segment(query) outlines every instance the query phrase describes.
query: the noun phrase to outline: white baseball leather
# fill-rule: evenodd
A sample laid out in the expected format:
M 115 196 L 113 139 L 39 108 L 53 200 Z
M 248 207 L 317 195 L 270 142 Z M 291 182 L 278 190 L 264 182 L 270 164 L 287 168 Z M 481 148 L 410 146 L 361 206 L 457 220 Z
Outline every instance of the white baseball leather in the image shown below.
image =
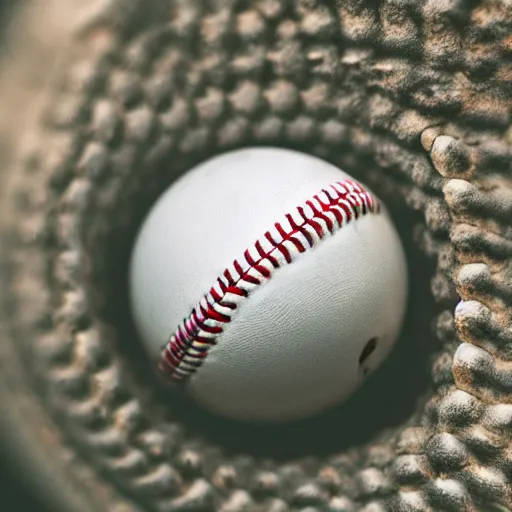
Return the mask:
M 221 415 L 246 420 L 279 421 L 304 417 L 336 404 L 353 392 L 363 381 L 365 370 L 374 371 L 389 353 L 399 332 L 405 308 L 407 283 L 405 258 L 399 238 L 385 210 L 377 214 L 369 213 L 353 220 L 273 273 L 270 279 L 256 288 L 245 298 L 196 371 L 183 385 L 201 405 Z M 136 242 L 130 272 L 130 291 L 134 318 L 143 341 L 155 358 L 178 326 L 214 284 L 222 271 L 285 215 L 334 182 L 351 178 L 345 173 L 320 159 L 300 153 L 276 148 L 249 148 L 228 153 L 209 160 L 178 179 L 159 199 L 146 219 Z M 368 341 L 378 337 L 376 348 L 363 364 L 359 364 L 360 355 Z

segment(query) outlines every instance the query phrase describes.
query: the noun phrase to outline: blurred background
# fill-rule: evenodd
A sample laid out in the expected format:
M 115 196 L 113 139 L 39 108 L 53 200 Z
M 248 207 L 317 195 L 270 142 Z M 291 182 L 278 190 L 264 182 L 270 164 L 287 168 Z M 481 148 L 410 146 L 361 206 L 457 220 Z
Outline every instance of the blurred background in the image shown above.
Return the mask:
M 23 512 L 27 511 L 34 512 L 57 512 L 47 508 L 34 493 L 29 484 L 26 480 L 21 469 L 12 459 L 9 454 L 4 451 L 0 453 L 0 510 L 3 512 Z
M 26 511 L 41 512 L 55 512 L 46 507 L 34 493 L 22 470 L 19 465 L 12 457 L 4 443 L 0 444 L 0 511 L 5 512 L 22 512 Z M 9 21 L 15 10 L 24 0 L 0 0 L 0 52 L 9 54 L 9 48 L 5 41 L 5 34 L 9 26 Z M 0 431 L 0 435 L 5 436 L 5 433 Z M 0 77 L 2 73 L 2 69 L 0 69 Z

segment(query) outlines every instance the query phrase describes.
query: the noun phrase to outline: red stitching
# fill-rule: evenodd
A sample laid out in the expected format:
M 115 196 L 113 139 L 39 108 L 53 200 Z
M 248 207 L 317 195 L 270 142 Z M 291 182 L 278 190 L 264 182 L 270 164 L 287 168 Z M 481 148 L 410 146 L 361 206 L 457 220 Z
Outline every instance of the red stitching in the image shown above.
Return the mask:
M 165 376 L 178 381 L 183 381 L 195 373 L 207 356 L 209 348 L 216 343 L 217 338 L 231 320 L 240 302 L 249 296 L 253 288 L 263 283 L 272 277 L 273 271 L 284 264 L 283 257 L 287 265 L 291 263 L 294 257 L 312 247 L 327 235 L 331 234 L 351 221 L 369 213 L 377 214 L 381 210 L 378 201 L 358 183 L 351 180 L 334 182 L 328 189 L 324 189 L 296 209 L 297 217 L 289 213 L 284 216 L 286 220 L 282 223 L 276 222 L 273 227 L 281 239 L 278 243 L 269 231 L 244 252 L 243 259 L 235 259 L 231 267 L 225 269 L 215 284 L 177 328 L 163 350 L 159 360 L 159 369 Z M 263 248 L 269 244 L 272 248 L 268 251 Z M 289 225 L 288 231 L 284 226 Z
M 283 240 L 276 248 L 282 253 L 285 258 L 287 263 L 291 263 L 291 258 L 290 254 L 288 250 L 284 245 L 284 244 L 286 240 Z

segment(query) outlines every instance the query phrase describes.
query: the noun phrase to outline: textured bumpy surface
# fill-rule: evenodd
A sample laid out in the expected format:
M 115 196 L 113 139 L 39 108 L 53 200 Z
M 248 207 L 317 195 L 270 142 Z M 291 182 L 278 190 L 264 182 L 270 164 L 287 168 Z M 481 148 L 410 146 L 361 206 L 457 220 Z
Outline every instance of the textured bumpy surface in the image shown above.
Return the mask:
M 158 511 L 356 511 L 367 512 L 504 511 L 512 508 L 512 263 L 512 8 L 509 0 L 322 0 L 113 0 L 89 2 L 71 24 L 70 1 L 53 10 L 56 20 L 37 24 L 41 34 L 31 51 L 34 56 L 55 37 L 58 16 L 64 16 L 68 34 L 56 60 L 38 77 L 54 76 L 30 110 L 19 100 L 23 87 L 35 90 L 30 78 L 2 95 L 3 108 L 15 105 L 19 115 L 3 116 L 1 153 L 3 157 L 1 204 L 2 240 L 1 405 L 12 428 L 11 440 L 28 461 L 27 473 L 44 474 L 44 487 L 61 502 L 59 510 Z M 348 404 L 345 413 L 283 431 L 267 431 L 223 423 L 162 392 L 152 380 L 127 315 L 126 267 L 135 231 L 155 197 L 179 174 L 221 150 L 262 143 L 298 148 L 331 161 L 368 185 L 398 213 L 398 227 L 407 244 L 414 280 L 405 344 L 414 348 L 397 371 L 401 385 L 387 388 L 389 374 L 367 400 L 363 389 L 354 399 L 365 405 L 361 414 Z M 2 77 L 3 82 L 39 65 L 25 50 Z M 432 373 L 421 388 L 412 381 L 428 366 Z M 389 410 L 393 401 L 410 408 L 399 418 Z M 405 398 L 405 387 L 417 392 L 416 401 Z M 356 425 L 352 434 L 345 429 L 352 420 Z
M 324 237 L 334 234 L 345 225 L 356 220 L 363 215 L 379 212 L 379 202 L 358 183 L 351 180 L 335 182 L 289 213 L 252 245 L 223 272 L 187 318 L 179 325 L 161 355 L 159 367 L 163 374 L 177 381 L 184 381 L 200 368 L 208 354 L 209 348 L 216 343 L 217 337 L 226 329 L 241 302 L 244 298 L 248 297 L 252 290 L 272 277 L 274 270 L 293 262 L 297 255 L 317 245 Z

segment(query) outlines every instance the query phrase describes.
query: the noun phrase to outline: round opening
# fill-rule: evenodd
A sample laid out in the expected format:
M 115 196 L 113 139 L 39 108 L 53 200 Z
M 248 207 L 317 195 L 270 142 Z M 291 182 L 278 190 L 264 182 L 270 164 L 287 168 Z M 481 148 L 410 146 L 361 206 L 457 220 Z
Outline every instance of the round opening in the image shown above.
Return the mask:
M 122 355 L 121 362 L 128 382 L 149 416 L 161 424 L 183 423 L 190 432 L 233 454 L 242 452 L 257 456 L 268 456 L 285 460 L 313 452 L 319 455 L 365 444 L 379 431 L 404 422 L 414 413 L 418 397 L 424 394 L 430 382 L 430 371 L 427 362 L 435 348 L 431 342 L 429 327 L 434 311 L 434 301 L 430 295 L 429 282 L 435 263 L 429 260 L 414 243 L 410 235 L 420 218 L 410 214 L 407 205 L 395 201 L 382 190 L 381 197 L 389 209 L 403 240 L 410 268 L 409 305 L 401 335 L 388 359 L 349 399 L 323 414 L 304 420 L 280 425 L 242 424 L 217 417 L 200 408 L 184 393 L 161 386 L 156 378 L 153 361 L 143 349 L 129 312 L 127 281 L 129 261 L 135 237 L 147 211 L 172 179 L 164 170 L 169 166 L 167 158 L 159 169 L 156 165 L 152 180 L 141 182 L 137 173 L 129 174 L 124 183 L 122 198 L 113 205 L 109 203 L 111 209 L 127 213 L 114 215 L 105 208 L 96 210 L 102 218 L 123 219 L 122 226 L 114 221 L 102 224 L 105 230 L 89 230 L 88 246 L 95 249 L 90 251 L 93 276 L 89 292 L 102 300 L 93 301 L 97 305 L 101 304 L 101 311 L 96 310 L 97 316 L 117 334 L 110 339 L 114 344 L 113 350 Z M 362 351 L 358 363 L 365 374 L 370 355 L 378 348 L 382 340 L 378 337 L 369 339 Z M 394 396 L 400 406 L 390 410 L 382 398 Z M 184 171 L 197 163 L 193 158 L 180 161 L 180 169 Z M 343 169 L 350 173 L 353 169 L 346 164 Z M 201 155 L 201 160 L 211 155 Z M 403 381 L 409 382 L 405 389 Z

